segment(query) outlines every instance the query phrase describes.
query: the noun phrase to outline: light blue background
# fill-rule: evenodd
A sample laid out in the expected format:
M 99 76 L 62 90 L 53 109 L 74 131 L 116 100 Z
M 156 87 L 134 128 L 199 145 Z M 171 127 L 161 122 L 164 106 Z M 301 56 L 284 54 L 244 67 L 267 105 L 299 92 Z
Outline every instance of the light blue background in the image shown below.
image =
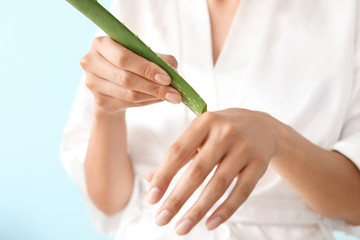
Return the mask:
M 79 60 L 87 51 L 97 28 L 64 0 L 57 1 L 49 0 L 25 1 L 0 0 L 0 146 L 0 240 L 94 240 L 107 239 L 96 232 L 91 224 L 86 207 L 78 190 L 59 162 L 59 147 L 62 134 L 81 74 Z M 107 7 L 110 1 L 102 1 Z
M 79 59 L 87 52 L 96 28 L 93 24 L 74 9 L 65 0 L 57 1 L 48 0 L 28 1 L 11 1 L 0 0 L 0 7 L 0 169 L 0 240 L 52 240 L 77 239 L 95 240 L 108 239 L 96 233 L 90 221 L 81 195 L 60 164 L 58 154 L 62 131 L 67 119 L 81 73 Z M 337 233 L 337 239 L 351 239 Z M 108 8 L 110 0 L 101 2 Z

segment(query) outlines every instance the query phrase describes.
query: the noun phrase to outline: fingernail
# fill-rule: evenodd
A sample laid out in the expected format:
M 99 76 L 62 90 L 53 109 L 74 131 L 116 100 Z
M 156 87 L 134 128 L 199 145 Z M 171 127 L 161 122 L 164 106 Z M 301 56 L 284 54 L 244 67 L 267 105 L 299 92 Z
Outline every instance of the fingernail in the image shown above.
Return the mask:
M 171 213 L 167 210 L 162 210 L 158 216 L 156 217 L 155 222 L 158 226 L 162 226 L 166 224 L 170 221 L 171 217 Z
M 155 80 L 159 83 L 165 85 L 169 85 L 171 83 L 171 79 L 168 75 L 162 74 L 156 74 L 155 76 Z
M 166 92 L 165 99 L 168 101 L 175 104 L 180 103 L 182 99 L 181 95 L 171 92 L 168 92 L 167 94 Z
M 177 226 L 175 230 L 178 235 L 183 235 L 188 233 L 191 229 L 193 225 L 192 221 L 191 221 L 187 219 L 184 220 Z
M 207 228 L 210 230 L 212 230 L 219 226 L 222 222 L 222 219 L 220 217 L 216 217 L 214 218 L 207 224 Z
M 147 199 L 147 200 L 150 204 L 154 204 L 160 200 L 161 194 L 161 192 L 159 188 L 155 187 L 153 187 L 148 194 Z

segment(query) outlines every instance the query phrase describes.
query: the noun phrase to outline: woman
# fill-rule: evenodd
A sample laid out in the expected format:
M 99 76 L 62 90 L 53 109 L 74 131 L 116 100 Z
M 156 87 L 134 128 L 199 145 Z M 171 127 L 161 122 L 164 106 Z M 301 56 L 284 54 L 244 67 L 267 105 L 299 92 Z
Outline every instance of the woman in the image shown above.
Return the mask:
M 80 60 L 86 76 L 81 85 L 66 129 L 62 149 L 62 160 L 66 169 L 79 185 L 87 200 L 95 226 L 102 232 L 115 235 L 117 239 L 178 239 L 177 235 L 186 235 L 184 239 L 332 239 L 333 228 L 349 232 L 360 223 L 360 1 L 303 1 L 195 0 L 118 0 L 113 3 L 112 12 L 156 51 L 173 54 L 160 56 L 179 71 L 207 102 L 210 111 L 196 118 L 181 102 L 181 95 L 169 85 L 171 80 L 164 70 L 133 53 L 105 36 L 95 38 L 89 52 Z

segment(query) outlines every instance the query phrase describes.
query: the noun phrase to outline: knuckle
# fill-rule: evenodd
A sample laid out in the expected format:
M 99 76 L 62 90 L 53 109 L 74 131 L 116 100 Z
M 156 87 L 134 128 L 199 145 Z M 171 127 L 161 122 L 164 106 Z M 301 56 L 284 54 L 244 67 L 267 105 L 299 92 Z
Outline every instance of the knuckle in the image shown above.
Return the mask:
M 200 116 L 203 116 L 201 117 L 203 121 L 203 122 L 207 123 L 211 123 L 217 119 L 218 117 L 216 113 L 212 112 L 206 112 Z
M 219 176 L 213 179 L 212 187 L 212 190 L 213 194 L 217 194 L 222 192 L 227 189 L 228 185 L 228 180 L 226 176 Z
M 241 151 L 245 153 L 247 152 L 251 152 L 252 150 L 252 146 L 249 140 L 245 138 L 244 137 L 241 141 Z
M 104 36 L 99 36 L 95 38 L 94 41 L 98 41 L 96 42 L 100 43 L 107 39 L 110 39 L 110 37 Z
M 152 75 L 153 71 L 153 70 L 150 64 L 145 64 L 144 68 L 143 69 L 143 76 L 148 79 L 151 79 L 153 74 Z
M 205 112 L 193 120 L 191 123 L 192 124 L 196 126 L 199 126 L 211 124 L 217 117 L 216 113 L 212 112 Z
M 264 158 L 260 157 L 254 160 L 256 161 L 253 163 L 256 167 L 259 178 L 265 173 L 268 167 L 268 166 L 267 162 L 269 161 Z
M 131 86 L 131 80 L 128 73 L 125 71 L 120 71 L 119 74 L 118 78 L 120 82 L 120 85 L 126 88 L 132 87 Z
M 225 123 L 221 128 L 221 132 L 220 139 L 226 139 L 230 138 L 234 136 L 237 130 L 235 126 L 233 124 L 229 123 Z
M 124 51 L 123 50 L 121 47 L 118 51 L 117 55 L 117 59 L 118 65 L 119 67 L 124 68 L 127 66 L 129 58 L 128 54 Z
M 168 152 L 168 154 L 171 160 L 172 159 L 178 159 L 182 154 L 182 145 L 178 143 L 174 143 L 170 148 Z
M 107 101 L 106 100 L 104 97 L 99 96 L 95 98 L 96 100 L 96 104 L 101 107 L 104 107 L 105 106 Z
M 138 94 L 136 92 L 129 90 L 125 92 L 127 93 L 126 94 L 125 98 L 130 102 L 136 102 L 138 99 Z
M 222 209 L 224 214 L 224 219 L 226 219 L 230 217 L 235 212 L 237 208 L 230 204 L 226 202 L 225 201 L 222 205 Z
M 252 113 L 263 117 L 264 118 L 268 118 L 269 119 L 273 118 L 272 115 L 266 112 L 257 111 L 253 111 Z
M 84 56 L 80 59 L 80 64 L 83 69 L 86 70 L 88 68 L 89 64 L 89 58 L 88 54 Z
M 151 89 L 151 93 L 153 96 L 160 97 L 161 93 L 161 87 L 157 85 L 156 85 Z
M 188 174 L 188 178 L 191 179 L 203 179 L 206 175 L 206 170 L 201 164 L 195 163 L 189 170 Z
M 239 194 L 246 199 L 249 197 L 252 191 L 252 189 L 251 185 L 247 183 L 243 183 L 240 187 L 239 190 Z
M 182 201 L 180 197 L 176 197 L 170 196 L 166 201 L 167 208 L 166 206 L 166 208 L 175 210 L 175 211 L 181 208 L 182 207 L 184 202 Z
M 153 176 L 153 180 L 152 181 L 154 185 L 160 187 L 161 189 L 165 189 L 167 187 L 171 180 L 171 176 L 164 174 L 166 175 L 162 174 L 162 175 L 157 174 Z
M 95 88 L 95 80 L 91 77 L 87 76 L 85 79 L 85 83 L 86 87 L 90 89 L 91 90 Z
M 200 206 L 194 206 L 191 210 L 191 214 L 190 212 L 191 218 L 195 221 L 193 222 L 197 222 L 201 220 L 206 213 L 206 211 L 204 207 Z
M 92 45 L 95 46 L 99 46 L 102 42 L 103 41 L 103 37 L 98 37 L 94 38 Z

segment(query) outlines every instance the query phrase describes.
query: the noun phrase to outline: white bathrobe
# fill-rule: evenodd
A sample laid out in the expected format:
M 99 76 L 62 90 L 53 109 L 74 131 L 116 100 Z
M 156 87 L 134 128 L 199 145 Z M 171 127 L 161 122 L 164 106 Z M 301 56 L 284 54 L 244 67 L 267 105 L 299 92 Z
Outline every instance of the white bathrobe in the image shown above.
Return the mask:
M 212 58 L 211 30 L 206 0 L 117 0 L 112 3 L 112 13 L 122 21 L 156 52 L 175 55 L 179 63 L 179 72 L 207 102 L 210 111 L 228 108 L 244 108 L 266 112 L 293 128 L 312 142 L 326 149 L 333 149 L 345 155 L 360 169 L 360 0 L 268 0 L 241 0 L 224 46 L 214 67 Z M 196 116 L 182 104 L 174 105 L 165 102 L 155 105 L 127 110 L 127 120 L 129 152 L 136 174 L 132 196 L 126 208 L 114 217 L 106 217 L 93 204 L 88 196 L 84 175 L 83 165 L 93 118 L 93 97 L 82 81 L 67 125 L 61 150 L 61 158 L 66 170 L 79 186 L 86 200 L 95 228 L 120 240 L 137 239 L 153 240 L 157 239 L 212 240 L 239 239 L 253 240 L 260 239 L 293 240 L 333 239 L 332 231 L 336 229 L 355 234 L 359 229 L 352 228 L 343 221 L 325 218 L 310 208 L 293 188 L 269 167 L 248 199 L 229 220 L 213 231 L 207 231 L 203 219 L 186 237 L 178 237 L 174 230 L 175 222 L 197 198 L 203 186 L 191 198 L 183 209 L 167 227 L 157 227 L 154 222 L 154 215 L 160 205 L 148 205 L 145 197 L 148 185 L 144 178 L 148 171 L 158 166 L 166 150 Z M 180 177 L 181 171 L 170 185 L 170 191 Z M 217 204 L 221 203 L 228 194 L 230 189 Z

